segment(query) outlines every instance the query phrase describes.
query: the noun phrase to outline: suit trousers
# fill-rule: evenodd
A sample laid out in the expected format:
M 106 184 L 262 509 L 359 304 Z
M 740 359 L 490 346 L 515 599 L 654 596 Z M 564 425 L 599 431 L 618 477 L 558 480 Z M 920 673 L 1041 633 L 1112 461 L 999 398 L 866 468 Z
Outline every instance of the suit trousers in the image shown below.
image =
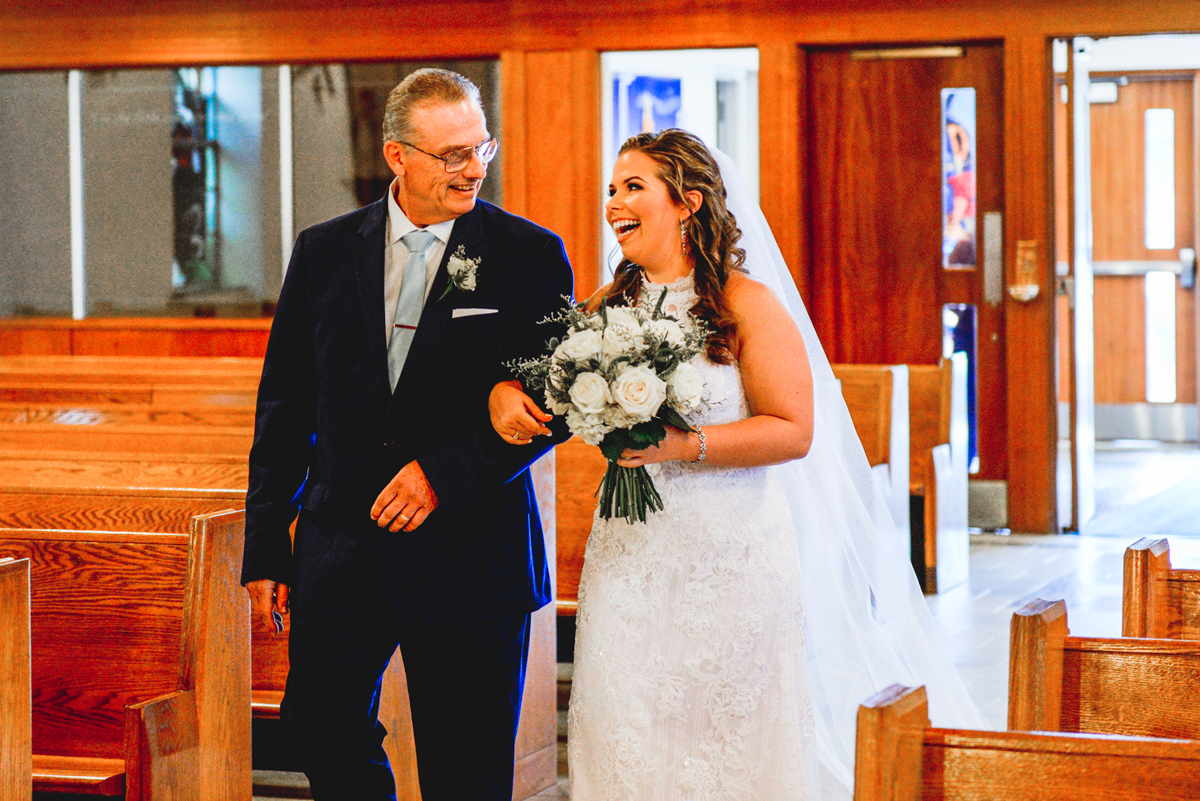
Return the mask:
M 514 748 L 528 652 L 529 614 L 502 615 L 482 609 L 479 620 L 412 622 L 389 606 L 369 541 L 324 532 L 311 525 L 298 525 L 294 549 L 295 576 L 290 597 L 289 673 L 280 712 L 289 744 L 297 753 L 317 801 L 380 801 L 397 798 L 393 776 L 382 743 L 387 733 L 377 718 L 382 676 L 391 658 L 402 658 L 406 673 L 423 801 L 511 801 Z M 406 536 L 381 530 L 378 536 Z

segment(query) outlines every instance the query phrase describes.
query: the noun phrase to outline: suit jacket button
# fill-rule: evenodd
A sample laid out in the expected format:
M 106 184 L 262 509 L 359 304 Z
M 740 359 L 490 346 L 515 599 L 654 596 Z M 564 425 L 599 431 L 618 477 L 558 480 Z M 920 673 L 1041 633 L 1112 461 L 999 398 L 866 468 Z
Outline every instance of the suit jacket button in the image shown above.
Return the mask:
M 395 441 L 393 437 L 388 437 L 383 440 L 383 447 L 391 447 L 395 445 Z

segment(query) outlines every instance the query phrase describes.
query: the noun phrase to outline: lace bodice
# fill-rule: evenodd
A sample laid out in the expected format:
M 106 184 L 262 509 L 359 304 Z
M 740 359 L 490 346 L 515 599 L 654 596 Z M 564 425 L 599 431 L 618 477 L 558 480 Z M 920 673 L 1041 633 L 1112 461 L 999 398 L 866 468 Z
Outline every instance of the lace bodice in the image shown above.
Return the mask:
M 572 798 L 578 801 L 708 801 L 805 799 L 804 753 L 811 744 L 812 710 L 805 682 L 803 632 L 796 548 L 789 510 L 770 468 L 733 469 L 670 461 L 649 468 L 666 507 L 643 524 L 596 519 L 588 544 L 580 585 L 575 674 L 569 715 Z M 748 417 L 749 411 L 737 365 L 716 365 L 700 354 L 692 362 L 705 379 L 705 402 L 689 418 L 694 425 L 719 425 Z M 668 286 L 663 310 L 681 319 L 696 298 L 690 277 Z M 646 284 L 642 302 L 656 303 L 663 287 Z

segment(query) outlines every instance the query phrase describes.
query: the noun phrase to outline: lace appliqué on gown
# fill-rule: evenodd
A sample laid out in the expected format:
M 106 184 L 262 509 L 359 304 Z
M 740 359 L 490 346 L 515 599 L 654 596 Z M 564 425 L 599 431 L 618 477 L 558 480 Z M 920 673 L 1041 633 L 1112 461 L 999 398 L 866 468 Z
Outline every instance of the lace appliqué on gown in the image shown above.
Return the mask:
M 569 755 L 573 801 L 764 801 L 806 799 L 805 754 L 813 745 L 813 713 L 806 678 L 798 559 L 790 511 L 771 468 L 731 469 L 675 462 L 649 467 L 666 508 L 642 524 L 596 519 L 588 544 L 580 585 L 574 680 L 569 715 Z M 704 378 L 706 401 L 691 422 L 714 426 L 750 416 L 737 367 L 716 365 L 701 355 L 692 361 Z M 671 285 L 663 310 L 680 317 L 696 299 L 690 278 Z M 651 284 L 642 295 L 655 303 L 662 288 Z

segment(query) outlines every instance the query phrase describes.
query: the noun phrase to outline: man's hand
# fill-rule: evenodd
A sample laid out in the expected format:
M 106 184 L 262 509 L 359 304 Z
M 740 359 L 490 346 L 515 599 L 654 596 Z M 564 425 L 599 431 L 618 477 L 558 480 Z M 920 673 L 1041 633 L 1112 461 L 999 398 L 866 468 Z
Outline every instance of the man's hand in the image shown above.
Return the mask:
M 411 532 L 418 528 L 438 505 L 436 494 L 418 463 L 413 461 L 403 467 L 378 496 L 371 509 L 371 518 L 376 521 L 380 528 L 386 528 L 394 533 L 401 530 Z
M 539 407 L 523 390 L 520 382 L 513 380 L 498 383 L 489 394 L 489 412 L 493 428 L 507 443 L 519 445 L 528 445 L 534 436 L 543 435 L 551 435 L 551 431 L 543 424 L 554 419 Z
M 277 611 L 281 616 L 288 614 L 288 604 L 289 586 L 269 579 L 262 579 L 248 582 L 246 588 L 251 598 L 253 614 L 260 617 L 263 621 L 266 629 L 274 634 L 278 632 L 273 613 Z

